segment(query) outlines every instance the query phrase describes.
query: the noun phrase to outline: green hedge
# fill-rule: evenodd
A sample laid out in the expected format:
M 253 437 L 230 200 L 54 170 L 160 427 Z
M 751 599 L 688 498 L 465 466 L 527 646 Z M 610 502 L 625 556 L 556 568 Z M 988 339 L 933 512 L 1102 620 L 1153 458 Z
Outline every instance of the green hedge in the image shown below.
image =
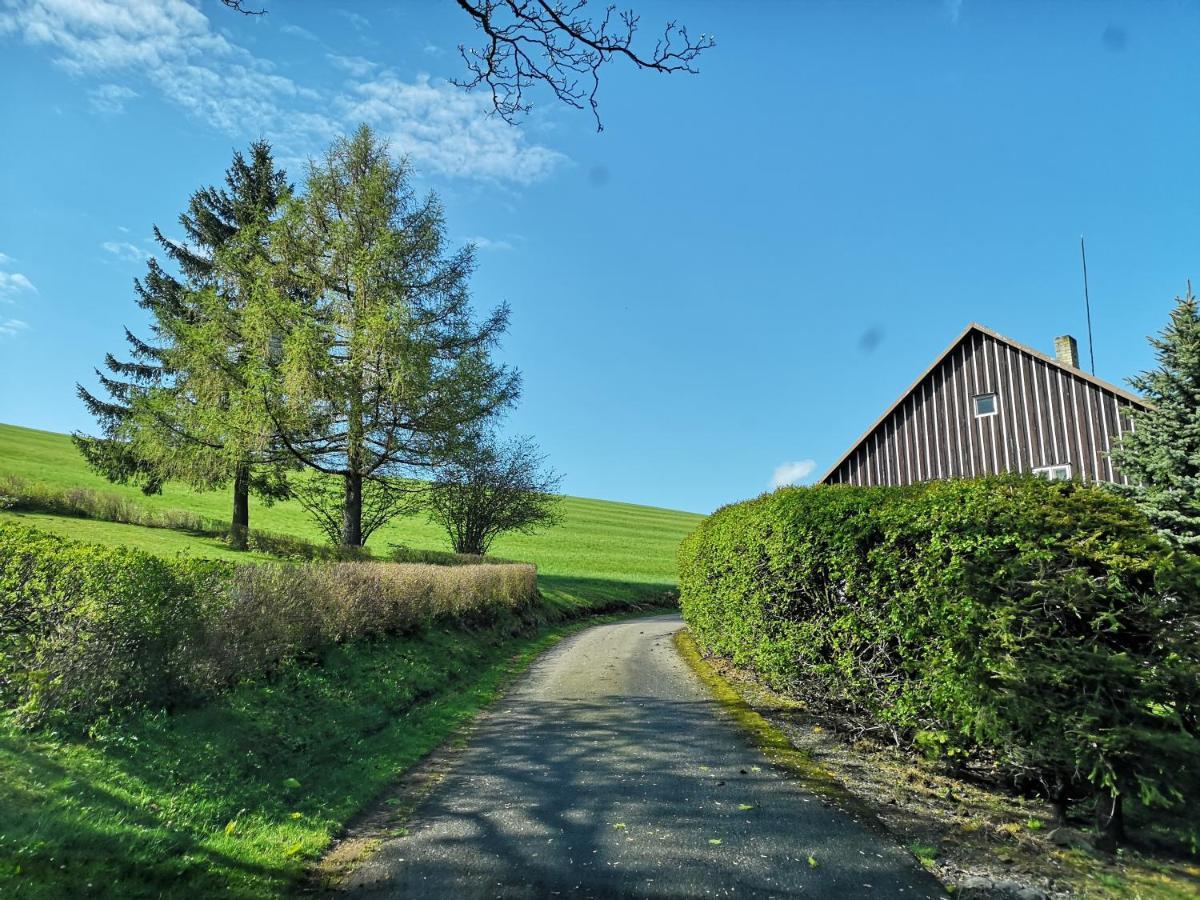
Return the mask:
M 1195 790 L 1200 754 L 1200 569 L 1196 558 L 1172 551 L 1130 504 L 1105 489 L 1025 477 L 935 482 L 910 488 L 815 487 L 786 489 L 717 511 L 683 542 L 680 551 L 681 606 L 686 620 L 705 650 L 753 669 L 784 691 L 816 690 L 870 716 L 922 748 L 952 756 L 985 756 L 1028 783 L 1043 785 L 1061 801 L 1082 791 L 1138 796 L 1145 803 L 1173 803 Z
M 181 557 L 169 560 L 139 550 L 96 546 L 52 536 L 22 525 L 0 523 L 0 702 L 29 724 L 52 721 L 81 726 L 117 707 L 138 703 L 165 709 L 197 701 L 221 691 L 244 678 L 271 672 L 283 662 L 317 652 L 335 643 L 408 632 L 437 620 L 480 626 L 511 620 L 518 627 L 530 618 L 537 593 L 536 569 L 528 564 L 439 566 L 365 562 L 245 565 Z

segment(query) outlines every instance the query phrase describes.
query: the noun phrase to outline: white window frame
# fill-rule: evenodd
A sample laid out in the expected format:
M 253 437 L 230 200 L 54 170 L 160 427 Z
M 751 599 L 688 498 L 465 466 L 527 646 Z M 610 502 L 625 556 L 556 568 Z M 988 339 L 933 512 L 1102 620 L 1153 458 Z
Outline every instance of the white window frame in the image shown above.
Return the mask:
M 972 408 L 974 413 L 974 417 L 978 419 L 990 417 L 998 415 L 999 405 L 999 401 L 998 392 L 985 392 L 973 395 L 972 400 Z M 986 398 L 992 398 L 992 411 L 984 413 L 979 412 L 979 401 Z
M 1072 466 L 1068 463 L 1045 466 L 1034 467 L 1032 471 L 1035 476 L 1045 478 L 1051 481 L 1063 480 L 1068 481 L 1072 479 Z

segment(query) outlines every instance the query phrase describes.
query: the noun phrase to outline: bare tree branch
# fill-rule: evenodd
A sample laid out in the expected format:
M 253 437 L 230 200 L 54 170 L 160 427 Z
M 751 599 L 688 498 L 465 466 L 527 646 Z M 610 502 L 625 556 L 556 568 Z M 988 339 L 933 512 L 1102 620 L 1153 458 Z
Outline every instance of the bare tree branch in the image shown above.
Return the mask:
M 235 11 L 248 16 L 259 16 L 267 14 L 265 9 L 247 9 L 245 6 L 245 0 L 221 0 L 222 4 Z
M 632 10 L 620 11 L 610 4 L 597 21 L 586 15 L 587 0 L 455 0 L 481 31 L 485 40 L 477 47 L 458 46 L 471 77 L 453 82 L 469 90 L 485 84 L 490 91 L 495 112 L 511 124 L 531 108 L 525 92 L 540 83 L 550 88 L 558 100 L 572 107 L 591 110 L 599 130 L 603 130 L 597 98 L 601 67 L 615 58 L 623 58 L 638 68 L 663 73 L 696 72 L 695 63 L 700 53 L 715 46 L 714 37 L 703 34 L 693 41 L 685 26 L 670 20 L 651 52 L 642 52 L 633 47 L 641 18 Z
M 468 91 L 484 85 L 490 92 L 494 112 L 512 125 L 532 108 L 526 92 L 540 84 L 549 88 L 558 100 L 576 109 L 591 109 L 599 132 L 603 130 L 597 97 L 602 67 L 617 58 L 624 59 L 639 69 L 668 74 L 677 72 L 696 73 L 695 62 L 701 53 L 716 46 L 714 36 L 703 34 L 693 40 L 685 26 L 673 20 L 666 23 L 652 50 L 634 48 L 641 17 L 635 12 L 608 5 L 597 19 L 587 13 L 588 0 L 454 0 L 472 20 L 483 38 L 479 46 L 458 45 L 470 76 L 452 82 Z M 266 9 L 246 9 L 245 0 L 220 0 L 226 6 L 245 15 L 265 15 Z

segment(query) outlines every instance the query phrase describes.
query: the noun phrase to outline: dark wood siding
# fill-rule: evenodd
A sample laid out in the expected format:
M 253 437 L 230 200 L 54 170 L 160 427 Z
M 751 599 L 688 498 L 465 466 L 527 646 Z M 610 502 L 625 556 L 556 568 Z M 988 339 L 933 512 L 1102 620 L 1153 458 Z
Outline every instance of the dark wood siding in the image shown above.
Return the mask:
M 1037 355 L 972 328 L 855 447 L 824 480 L 831 484 L 880 485 L 908 484 L 924 480 L 1029 471 L 1047 466 L 1070 465 L 1072 477 L 1088 481 L 1126 481 L 1108 457 L 1116 440 L 1130 428 L 1130 400 Z M 996 394 L 997 414 L 979 417 L 974 414 L 975 398 L 982 394 Z

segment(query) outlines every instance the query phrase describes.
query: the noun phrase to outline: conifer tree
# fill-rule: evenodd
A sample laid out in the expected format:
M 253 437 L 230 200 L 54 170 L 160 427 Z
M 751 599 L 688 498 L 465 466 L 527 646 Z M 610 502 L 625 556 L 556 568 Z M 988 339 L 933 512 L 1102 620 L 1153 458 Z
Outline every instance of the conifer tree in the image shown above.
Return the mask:
M 242 285 L 220 272 L 217 264 L 225 249 L 245 230 L 261 235 L 290 190 L 285 173 L 275 167 L 269 144 L 260 140 L 251 146 L 249 159 L 236 151 L 222 188 L 210 186 L 196 191 L 179 220 L 186 242 L 172 241 L 155 226 L 154 236 L 164 256 L 176 266 L 179 275 L 170 273 L 151 257 L 145 278 L 134 281 L 138 305 L 150 314 L 151 339 L 145 342 L 126 328 L 129 358 L 123 361 L 108 353 L 104 362 L 109 374 L 96 373 L 108 399 L 102 399 L 78 384 L 77 393 L 100 424 L 101 438 L 76 433 L 73 440 L 91 467 L 116 483 L 138 483 L 147 494 L 159 492 L 165 479 L 179 479 L 202 489 L 233 483 L 233 507 L 230 536 L 234 548 L 244 548 L 249 522 L 249 495 L 252 490 L 269 500 L 282 496 L 286 489 L 275 466 L 279 454 L 265 440 L 247 440 L 249 432 L 228 427 L 237 423 L 222 414 L 220 398 L 196 396 L 188 367 L 199 364 L 200 352 L 186 343 L 199 335 L 222 343 L 217 359 L 236 355 L 239 340 L 233 316 L 242 305 Z
M 392 162 L 385 145 L 364 125 L 352 138 L 339 140 L 321 161 L 310 165 L 305 194 L 292 201 L 272 231 L 270 273 L 262 279 L 245 327 L 260 343 L 246 358 L 259 369 L 244 380 L 258 389 L 280 440 L 297 463 L 327 478 L 297 479 L 297 494 L 323 526 L 340 523 L 340 543 L 346 547 L 362 547 L 372 531 L 405 508 L 405 479 L 430 468 L 460 442 L 471 426 L 515 401 L 519 376 L 491 360 L 490 351 L 507 325 L 508 309 L 502 305 L 479 322 L 471 314 L 468 281 L 474 265 L 473 247 L 448 250 L 442 209 L 435 195 L 417 200 L 406 161 Z M 329 475 L 340 481 L 340 497 L 330 498 Z
M 1150 338 L 1158 363 L 1157 367 L 1130 380 L 1131 385 L 1146 397 L 1152 408 L 1132 412 L 1134 430 L 1125 434 L 1111 456 L 1132 484 L 1126 489 L 1155 526 L 1169 540 L 1192 551 L 1200 552 L 1200 312 L 1189 282 L 1186 294 L 1177 299 L 1168 324 L 1157 337 Z

